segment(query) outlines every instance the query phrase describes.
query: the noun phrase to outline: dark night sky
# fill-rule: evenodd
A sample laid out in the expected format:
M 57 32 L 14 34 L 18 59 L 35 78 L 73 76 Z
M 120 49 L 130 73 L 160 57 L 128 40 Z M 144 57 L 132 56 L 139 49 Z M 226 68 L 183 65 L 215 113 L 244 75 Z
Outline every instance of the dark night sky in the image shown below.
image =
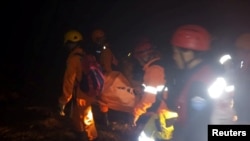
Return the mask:
M 89 32 L 95 27 L 101 27 L 105 29 L 116 53 L 120 55 L 131 48 L 132 42 L 136 35 L 143 34 L 148 34 L 156 42 L 159 47 L 170 50 L 169 41 L 171 35 L 175 28 L 182 24 L 187 24 L 191 23 L 200 24 L 206 27 L 216 39 L 231 41 L 240 33 L 250 31 L 250 1 L 248 0 L 164 0 L 72 0 L 49 0 L 21 1 L 15 0 L 4 6 L 2 19 L 2 28 L 6 31 L 3 49 L 5 55 L 1 56 L 5 59 L 4 64 L 5 71 L 11 74 L 13 69 L 19 70 L 26 75 L 30 73 L 38 70 L 45 75 L 54 71 L 61 66 L 65 63 L 65 53 L 62 47 L 62 40 L 64 32 L 68 29 L 75 28 L 83 32 L 85 37 L 89 36 Z

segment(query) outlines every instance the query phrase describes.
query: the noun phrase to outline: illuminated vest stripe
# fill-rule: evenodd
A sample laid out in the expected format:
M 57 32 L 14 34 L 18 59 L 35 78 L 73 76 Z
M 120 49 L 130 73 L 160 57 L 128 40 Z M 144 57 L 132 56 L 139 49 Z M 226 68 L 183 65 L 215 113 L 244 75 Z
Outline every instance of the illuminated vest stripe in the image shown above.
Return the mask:
M 144 92 L 150 93 L 155 95 L 159 92 L 163 91 L 164 85 L 159 85 L 155 87 L 153 86 L 147 86 L 144 84 L 143 83 L 144 88 Z M 169 88 L 165 87 L 164 91 L 168 91 L 168 89 Z

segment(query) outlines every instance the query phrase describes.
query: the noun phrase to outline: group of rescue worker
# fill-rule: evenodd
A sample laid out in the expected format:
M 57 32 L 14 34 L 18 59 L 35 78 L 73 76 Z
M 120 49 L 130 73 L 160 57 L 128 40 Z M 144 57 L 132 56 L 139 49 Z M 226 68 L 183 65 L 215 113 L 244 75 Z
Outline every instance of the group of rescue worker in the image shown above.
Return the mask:
M 150 38 L 144 38 L 138 41 L 133 47 L 132 55 L 133 61 L 123 60 L 118 60 L 112 50 L 103 29 L 94 29 L 91 35 L 91 42 L 87 43 L 82 33 L 76 30 L 69 30 L 64 37 L 64 45 L 69 51 L 63 84 L 63 93 L 59 99 L 60 115 L 65 116 L 65 108 L 72 98 L 75 91 L 76 93 L 77 112 L 72 116 L 72 120 L 81 139 L 91 141 L 98 140 L 98 133 L 93 116 L 91 104 L 95 103 L 99 103 L 101 113 L 108 113 L 109 107 L 100 103 L 98 99 L 89 96 L 80 90 L 75 81 L 81 80 L 82 70 L 79 56 L 73 55 L 76 53 L 86 53 L 93 54 L 102 66 L 104 75 L 108 75 L 115 70 L 121 71 L 124 75 L 131 83 L 136 94 L 140 96 L 140 100 L 136 102 L 131 113 L 132 116 L 131 125 L 138 133 L 137 140 L 156 140 L 193 141 L 207 141 L 207 124 L 250 124 L 249 102 L 250 98 L 249 88 L 250 78 L 250 33 L 245 33 L 238 37 L 235 43 L 235 54 L 231 54 L 231 62 L 233 59 L 233 65 L 229 68 L 231 75 L 226 75 L 225 71 L 220 71 L 218 66 L 211 61 L 211 46 L 212 38 L 208 30 L 199 25 L 192 24 L 188 25 L 183 25 L 177 28 L 170 39 L 166 39 L 166 46 L 170 42 L 173 52 L 173 59 L 178 69 L 181 73 L 176 75 L 176 80 L 174 85 L 170 79 L 172 74 L 167 71 L 169 66 L 163 58 L 165 53 L 159 50 Z M 121 69 L 117 69 L 119 65 L 127 65 Z M 148 120 L 142 122 L 143 118 Z M 136 71 L 141 75 L 135 74 Z M 233 81 L 226 82 L 229 79 Z M 140 71 L 136 70 L 138 67 Z

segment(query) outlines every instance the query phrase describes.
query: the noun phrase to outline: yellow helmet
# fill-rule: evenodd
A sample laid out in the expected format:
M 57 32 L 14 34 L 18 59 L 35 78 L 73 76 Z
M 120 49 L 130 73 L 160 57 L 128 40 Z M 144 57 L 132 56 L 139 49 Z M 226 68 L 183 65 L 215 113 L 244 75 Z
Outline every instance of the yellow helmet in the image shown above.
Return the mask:
M 246 33 L 241 35 L 237 38 L 236 43 L 236 48 L 246 50 L 250 50 L 250 33 Z
M 69 41 L 73 42 L 77 42 L 83 40 L 83 37 L 81 33 L 76 30 L 69 30 L 64 36 L 64 44 Z
M 92 35 L 91 36 L 93 41 L 96 42 L 100 39 L 103 38 L 105 38 L 105 34 L 103 30 L 99 29 L 95 29 L 92 33 Z

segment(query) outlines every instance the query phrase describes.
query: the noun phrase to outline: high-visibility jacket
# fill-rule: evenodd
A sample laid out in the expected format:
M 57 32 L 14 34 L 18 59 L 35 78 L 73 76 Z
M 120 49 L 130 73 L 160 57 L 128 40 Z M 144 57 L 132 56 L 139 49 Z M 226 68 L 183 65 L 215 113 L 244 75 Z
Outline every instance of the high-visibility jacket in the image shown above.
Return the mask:
M 66 105 L 72 98 L 74 93 L 75 95 L 76 93 L 76 102 L 74 105 L 72 116 L 73 122 L 75 126 L 75 130 L 79 132 L 83 132 L 84 131 L 87 133 L 88 139 L 92 140 L 96 138 L 97 136 L 97 131 L 95 125 L 94 119 L 93 118 L 93 114 L 91 108 L 91 104 L 97 100 L 93 97 L 88 96 L 87 94 L 80 90 L 80 87 L 75 83 L 80 81 L 82 78 L 82 74 L 81 57 L 78 55 L 74 55 L 77 54 L 82 54 L 84 53 L 82 49 L 80 47 L 76 47 L 69 55 L 67 59 L 66 66 L 63 83 L 63 93 L 59 99 L 59 104 L 64 105 Z
M 146 64 L 145 64 L 143 68 L 144 72 L 143 81 L 144 86 L 145 84 L 144 93 L 141 100 L 137 103 L 134 109 L 134 117 L 139 117 L 143 114 L 146 113 L 147 109 L 152 106 L 152 105 L 156 100 L 157 89 L 165 85 L 167 81 L 166 79 L 165 81 L 165 74 L 164 69 L 162 66 L 158 65 L 152 65 L 150 64 L 156 61 L 161 59 L 159 58 L 154 58 Z M 166 108 L 168 107 L 163 107 Z
M 163 65 L 160 65 L 160 58 L 155 58 L 147 63 L 143 68 L 145 72 L 143 78 L 144 90 L 144 94 L 142 100 L 139 102 L 134 111 L 135 116 L 139 116 L 145 113 L 146 112 L 148 112 L 152 114 L 149 118 L 149 119 L 144 126 L 138 137 L 139 141 L 156 139 L 167 140 L 171 139 L 172 138 L 172 134 L 174 130 L 173 122 L 171 121 L 176 120 L 176 119 L 178 115 L 177 113 L 169 110 L 165 101 L 163 101 L 167 98 L 163 96 L 165 95 L 166 96 L 168 88 L 167 87 L 167 82 L 165 74 L 166 74 L 165 69 Z
M 82 77 L 81 59 L 79 55 L 74 55 L 77 54 L 82 54 L 84 53 L 82 49 L 79 47 L 77 47 L 70 53 L 67 59 L 66 65 L 66 69 L 64 74 L 63 85 L 63 94 L 59 99 L 59 103 L 63 105 L 65 105 L 71 100 L 76 84 L 77 86 L 76 82 L 80 82 L 82 78 Z M 76 93 L 78 98 L 86 99 L 86 101 L 90 102 L 90 103 L 95 101 L 96 100 L 94 97 L 90 97 L 85 94 L 85 93 L 81 91 L 79 87 L 76 87 Z
M 178 115 L 176 112 L 168 110 L 169 109 L 162 109 L 157 113 L 153 113 L 145 125 L 143 129 L 138 137 L 138 141 L 153 140 L 157 139 L 164 140 L 169 140 L 173 138 L 174 126 L 174 124 Z

